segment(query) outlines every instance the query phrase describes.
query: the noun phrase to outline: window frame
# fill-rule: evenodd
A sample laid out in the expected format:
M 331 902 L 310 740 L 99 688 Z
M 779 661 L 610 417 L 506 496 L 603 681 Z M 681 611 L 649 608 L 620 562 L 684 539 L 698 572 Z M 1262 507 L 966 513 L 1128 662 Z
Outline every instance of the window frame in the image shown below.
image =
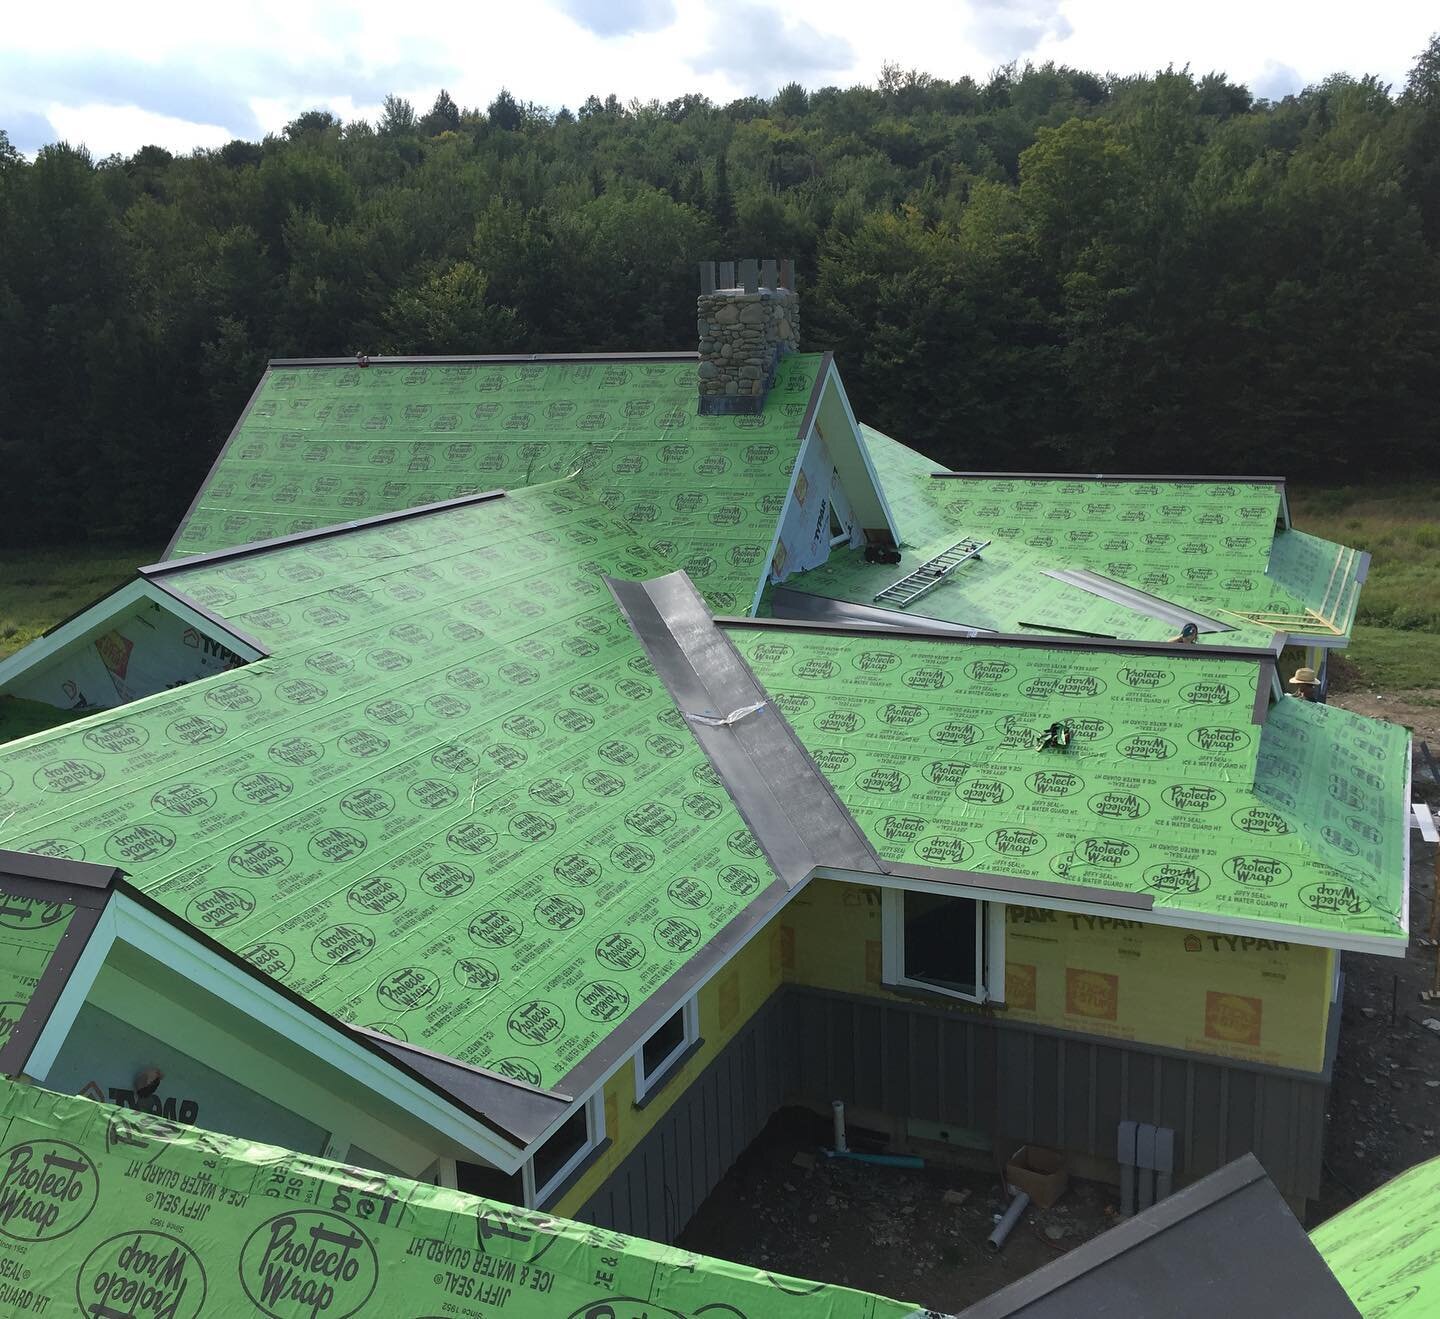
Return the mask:
M 633 1060 L 636 1106 L 643 1106 L 670 1080 L 686 1058 L 701 1042 L 699 1030 L 698 997 L 693 994 L 645 1036 L 635 1050 Z M 682 1020 L 682 1036 L 680 1041 L 659 1063 L 655 1068 L 647 1072 L 644 1062 L 644 1046 L 679 1014 Z
M 602 1087 L 558 1123 L 547 1138 L 527 1159 L 523 1167 L 523 1183 L 526 1203 L 533 1208 L 542 1208 L 563 1193 L 571 1179 L 598 1151 L 605 1142 L 604 1092 Z M 585 1115 L 587 1139 L 542 1185 L 537 1182 L 535 1160 L 543 1146 L 556 1135 L 581 1111 Z
M 1004 1001 L 1005 963 L 1005 904 L 964 893 L 946 893 L 937 889 L 886 887 L 882 891 L 882 981 L 885 986 L 979 1005 Z M 976 994 L 968 994 L 931 982 L 905 976 L 905 896 L 907 892 L 920 892 L 976 902 L 975 974 Z

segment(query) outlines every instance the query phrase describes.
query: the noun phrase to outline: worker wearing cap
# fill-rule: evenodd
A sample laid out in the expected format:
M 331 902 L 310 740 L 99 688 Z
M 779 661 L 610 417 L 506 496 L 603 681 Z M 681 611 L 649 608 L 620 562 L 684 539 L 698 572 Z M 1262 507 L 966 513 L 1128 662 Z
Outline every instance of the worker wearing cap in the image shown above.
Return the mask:
M 1306 666 L 1298 668 L 1287 684 L 1295 689 L 1294 694 L 1301 699 L 1317 703 L 1323 703 L 1323 693 L 1316 669 Z

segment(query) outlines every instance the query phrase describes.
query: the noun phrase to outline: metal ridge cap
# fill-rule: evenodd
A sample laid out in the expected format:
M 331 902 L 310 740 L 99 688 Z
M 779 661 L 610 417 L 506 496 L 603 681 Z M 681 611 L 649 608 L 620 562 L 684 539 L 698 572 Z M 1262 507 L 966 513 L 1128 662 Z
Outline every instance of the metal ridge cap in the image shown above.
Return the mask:
M 454 508 L 491 501 L 507 497 L 508 491 L 499 488 L 388 512 L 225 548 L 140 566 L 135 571 L 147 580 L 195 567 L 247 556 L 310 541 L 323 539 L 374 526 L 420 517 Z

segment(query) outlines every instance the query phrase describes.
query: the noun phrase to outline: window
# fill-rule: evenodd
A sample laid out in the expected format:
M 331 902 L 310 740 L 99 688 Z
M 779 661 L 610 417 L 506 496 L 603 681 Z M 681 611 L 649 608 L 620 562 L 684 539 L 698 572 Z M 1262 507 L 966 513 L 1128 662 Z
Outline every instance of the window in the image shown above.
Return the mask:
M 851 535 L 842 522 L 832 501 L 830 506 L 829 525 L 830 545 L 833 547 L 848 543 Z
M 524 1203 L 523 1177 L 521 1173 L 507 1174 L 496 1168 L 457 1160 L 454 1164 L 456 1189 L 496 1202 L 519 1205 Z
M 529 1165 L 534 1207 L 540 1207 L 558 1194 L 563 1184 L 601 1142 L 604 1135 L 603 1097 L 597 1095 L 578 1108 L 534 1153 Z
M 884 978 L 887 984 L 915 987 L 973 1002 L 1004 1000 L 1004 906 L 964 896 L 913 890 L 886 890 L 884 896 Z
M 667 1019 L 645 1040 L 635 1058 L 636 1103 L 641 1103 L 664 1083 L 680 1060 L 698 1041 L 698 1015 L 696 999 L 692 997 Z

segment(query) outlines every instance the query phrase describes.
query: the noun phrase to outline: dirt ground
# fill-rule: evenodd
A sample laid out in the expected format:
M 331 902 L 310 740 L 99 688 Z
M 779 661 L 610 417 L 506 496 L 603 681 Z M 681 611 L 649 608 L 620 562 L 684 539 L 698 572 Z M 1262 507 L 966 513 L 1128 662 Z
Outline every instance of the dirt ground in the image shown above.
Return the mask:
M 1405 959 L 1345 954 L 1342 964 L 1345 980 L 1341 1032 L 1332 1087 L 1323 1192 L 1309 1217 L 1311 1227 L 1410 1166 L 1440 1154 L 1440 1002 L 1424 1003 L 1419 993 L 1436 985 L 1436 949 L 1428 940 L 1436 882 L 1436 848 L 1411 831 L 1410 940 Z M 1426 801 L 1440 813 L 1440 790 L 1418 750 L 1422 739 L 1440 761 L 1440 690 L 1383 697 L 1373 693 L 1349 692 L 1333 700 L 1358 713 L 1392 720 L 1412 727 L 1417 748 L 1411 798 Z M 1438 1024 L 1433 1030 L 1423 1024 L 1428 1018 Z
M 693 1218 L 680 1239 L 681 1246 L 783 1274 L 832 1282 L 954 1312 L 1031 1272 L 1115 1222 L 1116 1192 L 1100 1184 L 1073 1180 L 1066 1194 L 1049 1211 L 1031 1207 L 997 1255 L 984 1244 L 1005 1204 L 997 1176 L 967 1169 L 930 1166 L 915 1172 L 816 1157 L 817 1149 L 830 1143 L 829 1121 L 805 1111 L 789 1108 L 776 1115 Z
M 1005 1201 L 996 1174 L 933 1165 L 913 1171 L 826 1160 L 815 1153 L 830 1142 L 829 1121 L 802 1110 L 783 1110 L 749 1148 L 691 1221 L 679 1241 L 686 1248 L 794 1276 L 834 1282 L 956 1313 L 1117 1223 L 1118 1191 L 1107 1185 L 1073 1179 L 1066 1194 L 1049 1211 L 1032 1207 L 998 1255 L 984 1244 Z M 1412 832 L 1411 942 L 1405 959 L 1345 954 L 1342 1025 L 1331 1096 L 1322 1196 L 1309 1207 L 1309 1229 L 1415 1163 L 1440 1155 L 1440 1003 L 1426 1004 L 1418 996 L 1435 978 L 1436 948 L 1426 945 L 1434 887 L 1434 848 Z M 1410 725 L 1440 758 L 1440 706 L 1352 691 L 1335 699 L 1350 709 Z M 1414 795 L 1440 809 L 1440 789 L 1421 761 L 1415 767 Z
M 1432 754 L 1440 765 L 1440 687 L 1385 694 L 1363 689 L 1350 690 L 1332 694 L 1331 703 L 1365 716 L 1389 720 L 1412 729 L 1417 746 L 1422 741 L 1428 743 Z M 1422 761 L 1416 768 L 1416 783 L 1428 778 Z

